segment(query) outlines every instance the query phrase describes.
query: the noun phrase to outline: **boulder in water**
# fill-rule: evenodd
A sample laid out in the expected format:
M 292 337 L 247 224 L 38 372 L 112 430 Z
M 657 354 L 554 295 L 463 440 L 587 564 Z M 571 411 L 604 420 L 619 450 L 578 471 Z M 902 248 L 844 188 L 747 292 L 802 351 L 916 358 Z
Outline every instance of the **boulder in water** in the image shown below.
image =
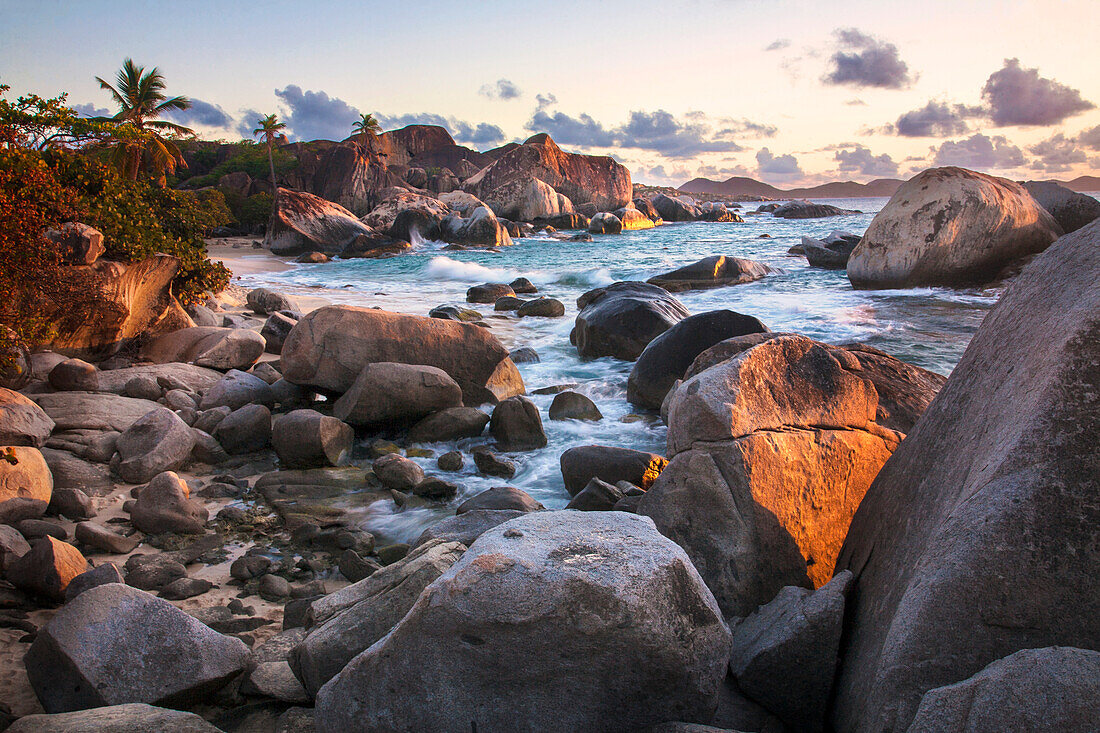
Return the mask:
M 874 219 L 848 261 L 847 273 L 856 288 L 903 288 L 925 286 L 962 286 L 988 283 L 1009 264 L 1044 250 L 1063 233 L 1057 222 L 1022 186 L 1010 181 L 960 168 L 950 167 L 928 169 L 902 185 Z
M 661 287 L 641 282 L 620 282 L 586 292 L 576 300 L 579 312 L 570 340 L 576 346 L 581 357 L 588 359 L 609 356 L 625 360 L 635 360 L 653 339 L 690 314 L 681 302 Z
M 670 292 L 721 287 L 741 284 L 758 280 L 773 272 L 772 268 L 752 260 L 721 255 L 706 258 L 677 270 L 650 278 L 647 282 L 661 287 Z

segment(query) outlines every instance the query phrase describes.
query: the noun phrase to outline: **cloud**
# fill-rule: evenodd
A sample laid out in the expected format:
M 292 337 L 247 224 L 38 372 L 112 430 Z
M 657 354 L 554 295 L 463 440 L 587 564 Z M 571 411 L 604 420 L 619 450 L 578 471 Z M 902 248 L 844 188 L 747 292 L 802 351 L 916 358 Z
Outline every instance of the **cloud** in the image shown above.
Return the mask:
M 506 79 L 502 78 L 493 84 L 487 84 L 482 86 L 479 91 L 479 94 L 491 99 L 509 100 L 518 98 L 522 96 L 522 91 L 514 83 Z
M 558 101 L 557 96 L 551 93 L 544 94 L 536 94 L 536 101 L 539 109 L 543 109 L 555 105 Z
M 560 144 L 598 148 L 619 147 L 653 151 L 670 158 L 681 159 L 705 153 L 724 152 L 738 152 L 744 149 L 737 141 L 738 137 L 769 137 L 776 133 L 776 127 L 744 119 L 722 118 L 712 121 L 701 111 L 690 111 L 680 119 L 663 109 L 652 112 L 632 111 L 626 123 L 611 128 L 584 113 L 574 116 L 548 109 L 556 100 L 538 95 L 539 104 L 525 128 L 532 132 L 546 132 Z
M 790 47 L 791 43 L 790 39 L 781 38 L 774 41 L 763 49 L 768 52 L 783 50 Z
M 829 59 L 830 66 L 823 80 L 825 84 L 898 89 L 905 87 L 914 81 L 905 62 L 901 60 L 897 47 L 853 28 L 847 28 L 834 31 L 840 48 Z
M 932 148 L 934 166 L 953 165 L 976 169 L 1005 169 L 1022 167 L 1026 162 L 1022 151 L 1002 136 L 989 137 L 978 132 L 969 138 L 958 141 L 946 141 L 937 148 Z
M 637 173 L 640 177 L 650 181 L 668 184 L 675 184 L 684 182 L 692 177 L 691 171 L 685 167 L 679 166 L 670 170 L 666 169 L 665 165 L 661 164 L 647 168 L 643 167 L 638 169 Z
M 756 153 L 759 174 L 763 177 L 779 178 L 804 175 L 797 160 L 793 155 L 787 154 L 775 156 L 768 148 L 764 147 Z
M 993 122 L 998 126 L 1032 126 L 1057 124 L 1072 116 L 1094 108 L 1094 104 L 1082 98 L 1080 92 L 1054 80 L 1041 77 L 1036 68 L 1024 69 L 1017 58 L 1005 60 L 1003 68 L 990 75 L 982 90 L 982 97 L 988 105 Z
M 731 177 L 737 176 L 746 177 L 751 177 L 752 173 L 749 169 L 742 165 L 730 167 L 719 167 L 712 165 L 700 165 L 696 171 L 697 176 L 708 178 L 714 180 L 726 180 Z
M 1100 124 L 1090 129 L 1082 131 L 1078 137 L 1078 142 L 1083 146 L 1092 150 L 1100 150 Z
M 178 123 L 189 126 L 198 125 L 216 128 L 230 128 L 235 120 L 219 106 L 199 99 L 191 98 L 191 106 L 185 110 L 170 110 L 165 113 L 166 117 Z
M 865 146 L 858 145 L 849 150 L 837 150 L 833 158 L 839 163 L 839 170 L 846 172 L 858 172 L 862 175 L 875 176 L 887 176 L 896 175 L 898 170 L 898 164 L 887 154 L 876 156 Z
M 109 109 L 96 107 L 93 103 L 72 104 L 72 108 L 79 114 L 85 117 L 110 117 L 114 115 Z
M 1069 170 L 1074 165 L 1086 162 L 1086 153 L 1077 147 L 1077 140 L 1065 137 L 1063 133 L 1057 133 L 1046 140 L 1030 146 L 1027 151 L 1039 157 L 1029 165 L 1032 169 L 1050 172 L 1063 172 Z
M 290 110 L 283 121 L 287 124 L 288 130 L 294 138 L 305 140 L 324 139 L 333 140 L 343 140 L 351 134 L 354 122 L 359 119 L 360 111 L 337 97 L 331 97 L 323 91 L 303 91 L 298 85 L 289 85 L 281 90 L 275 90 L 275 94 L 285 103 Z
M 981 116 L 983 111 L 979 108 L 974 108 L 959 104 L 949 104 L 945 102 L 931 100 L 924 107 L 904 113 L 897 120 L 892 129 L 896 134 L 907 137 L 948 137 L 970 132 L 966 119 Z
M 399 128 L 411 125 L 435 125 L 445 128 L 457 142 L 483 146 L 494 146 L 504 141 L 506 136 L 499 126 L 487 123 L 472 123 L 452 117 L 448 117 L 432 113 L 413 113 L 393 116 L 378 114 L 379 123 L 388 128 Z
M 259 127 L 259 121 L 267 115 L 253 109 L 247 109 L 242 112 L 237 124 L 236 130 L 241 137 L 245 139 L 255 139 L 254 130 Z

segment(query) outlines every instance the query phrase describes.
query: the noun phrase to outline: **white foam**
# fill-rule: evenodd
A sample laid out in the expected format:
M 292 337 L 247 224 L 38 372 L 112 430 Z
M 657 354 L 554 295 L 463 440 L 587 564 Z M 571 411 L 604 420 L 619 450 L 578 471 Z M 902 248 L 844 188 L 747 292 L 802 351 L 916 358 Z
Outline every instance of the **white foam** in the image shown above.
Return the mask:
M 423 271 L 425 275 L 440 280 L 447 280 L 461 282 L 506 282 L 516 278 L 516 273 L 508 269 L 490 268 L 476 263 L 458 261 L 445 256 L 438 256 L 432 258 Z

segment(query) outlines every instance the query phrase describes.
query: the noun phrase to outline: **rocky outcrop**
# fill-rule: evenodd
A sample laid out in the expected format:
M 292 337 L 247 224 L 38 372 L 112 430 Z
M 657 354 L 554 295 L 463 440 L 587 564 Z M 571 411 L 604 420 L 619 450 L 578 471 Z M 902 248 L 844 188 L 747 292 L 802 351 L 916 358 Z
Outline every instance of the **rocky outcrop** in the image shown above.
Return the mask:
M 760 279 L 773 272 L 772 268 L 752 260 L 721 255 L 716 255 L 667 273 L 650 278 L 647 282 L 661 287 L 670 292 L 678 292 L 687 290 L 715 288 L 746 283 Z
M 1100 708 L 1100 651 L 1067 647 L 1049 647 L 1019 651 L 993 663 L 965 681 L 927 691 L 908 730 L 912 733 L 923 731 L 942 731 L 946 732 L 979 731 L 1039 730 L 1084 732 L 1095 729 L 1097 712 Z
M 456 564 L 425 590 L 409 612 L 387 636 L 353 660 L 318 693 L 315 717 L 320 731 L 413 730 L 634 730 L 667 720 L 708 720 L 714 712 L 731 639 L 716 604 L 681 549 L 658 534 L 646 518 L 620 513 L 533 512 L 486 531 Z M 393 689 L 405 690 L 399 705 L 393 703 Z
M 718 310 L 691 316 L 679 322 L 650 342 L 642 352 L 630 373 L 627 386 L 627 398 L 631 403 L 654 410 L 659 409 L 666 395 L 676 381 L 682 378 L 697 356 L 721 341 L 751 333 L 762 333 L 770 331 L 759 319 L 727 310 Z
M 297 159 L 297 165 L 281 177 L 281 182 L 286 188 L 280 190 L 280 197 L 289 189 L 304 192 L 349 210 L 356 216 L 364 215 L 377 205 L 387 189 L 405 186 L 400 178 L 388 169 L 385 147 L 380 138 L 368 138 L 363 145 L 358 141 L 333 142 L 321 140 L 284 145 L 279 148 Z
M 472 405 L 502 400 L 525 391 L 519 372 L 508 356 L 508 351 L 487 331 L 474 325 L 441 319 L 404 315 L 348 306 L 330 306 L 314 311 L 299 321 L 286 340 L 282 354 L 283 377 L 290 382 L 332 393 L 342 393 L 348 390 L 368 363 L 392 362 L 433 366 L 443 370 L 462 387 L 465 403 Z
M 854 513 L 865 491 L 901 436 L 874 424 L 878 398 L 873 384 L 862 377 L 855 356 L 839 361 L 828 347 L 801 336 L 777 336 L 756 345 L 685 380 L 670 397 L 668 412 L 670 463 L 639 503 L 638 512 L 652 517 L 661 531 L 685 548 L 727 614 L 744 615 L 771 598 L 785 585 L 819 586 L 827 582 Z
M 635 360 L 653 339 L 690 314 L 683 304 L 661 287 L 641 282 L 618 282 L 609 286 L 588 291 L 577 299 L 579 312 L 570 340 L 577 348 L 581 357 L 586 359 L 610 356 L 625 360 Z
M 479 207 L 473 211 L 467 219 L 452 215 L 445 218 L 440 222 L 440 236 L 443 241 L 465 247 L 489 248 L 512 245 L 513 242 L 507 228 L 488 207 Z
M 513 206 L 518 194 L 524 191 L 531 181 L 537 179 L 564 196 L 573 204 L 594 203 L 599 211 L 610 211 L 624 206 L 631 200 L 632 186 L 629 170 L 609 157 L 573 154 L 562 151 L 547 134 L 538 134 L 500 156 L 497 160 L 466 181 L 464 189 L 478 196 L 501 216 L 507 207 Z
M 1048 211 L 1066 234 L 1074 232 L 1100 217 L 1100 201 L 1093 197 L 1073 191 L 1053 181 L 1029 181 L 1022 185 L 1044 209 Z
M 492 192 L 491 207 L 498 216 L 517 221 L 533 221 L 537 219 L 548 218 L 573 212 L 573 205 L 568 197 L 558 192 L 550 185 L 537 178 L 524 179 L 518 176 L 503 183 Z
M 23 661 L 32 685 L 46 712 L 55 713 L 124 703 L 183 704 L 201 699 L 244 668 L 249 650 L 240 640 L 222 635 L 165 601 L 126 585 L 112 583 L 87 590 L 65 605 L 40 631 Z
M 60 334 L 43 347 L 70 355 L 104 359 L 138 336 L 154 335 L 180 325 L 169 323 L 183 312 L 172 293 L 171 285 L 179 270 L 179 259 L 167 255 L 157 254 L 142 261 L 128 264 L 103 260 L 86 267 L 73 267 L 65 271 L 75 278 L 93 277 L 98 283 L 104 295 L 103 303 L 85 317 L 83 326 L 72 332 Z M 181 325 L 192 325 L 188 319 Z
M 847 268 L 849 279 L 856 288 L 895 288 L 925 286 L 964 286 L 990 282 L 1009 264 L 1045 249 L 1063 232 L 1055 220 L 1020 184 L 960 168 L 949 167 L 926 170 L 901 186 L 874 219 L 850 257 Z
M 1100 648 L 1100 611 L 1097 578 L 1100 457 L 1094 444 L 1100 421 L 1100 221 L 1059 240 L 1030 263 L 985 318 L 950 378 L 875 480 L 855 515 L 836 568 L 855 572 L 857 592 L 849 608 L 833 722 L 837 731 L 908 728 L 926 691 L 960 682 L 994 661 L 1022 649 L 1062 645 Z
M 321 252 L 328 255 L 338 255 L 362 237 L 368 240 L 377 239 L 378 233 L 358 220 L 352 212 L 337 204 L 312 194 L 280 188 L 276 206 L 263 244 L 275 254 L 288 256 L 313 251 Z
M 398 217 L 402 212 L 410 210 L 427 214 L 437 221 L 450 213 L 449 207 L 439 200 L 433 197 L 411 191 L 395 191 L 393 195 L 385 199 L 374 208 L 366 216 L 362 217 L 361 221 L 376 231 L 392 233 L 391 229 Z

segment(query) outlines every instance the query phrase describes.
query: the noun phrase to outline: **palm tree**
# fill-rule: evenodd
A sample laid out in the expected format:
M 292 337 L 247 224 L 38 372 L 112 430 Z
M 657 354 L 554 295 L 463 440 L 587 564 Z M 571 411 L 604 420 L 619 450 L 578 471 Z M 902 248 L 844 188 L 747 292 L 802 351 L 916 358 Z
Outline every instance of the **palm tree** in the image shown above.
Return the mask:
M 253 135 L 262 137 L 266 145 L 269 156 L 270 172 L 273 189 L 273 194 L 276 199 L 278 190 L 273 159 L 273 143 L 275 139 L 286 127 L 285 123 L 279 122 L 276 114 L 270 114 L 265 117 L 257 120 L 258 127 L 253 131 Z
M 377 119 L 371 114 L 364 113 L 360 115 L 360 119 L 353 124 L 353 135 L 360 137 L 360 146 L 365 143 L 368 135 L 373 136 L 381 133 L 381 127 Z
M 177 146 L 161 134 L 195 136 L 194 130 L 158 118 L 166 112 L 173 110 L 187 110 L 192 104 L 184 96 L 166 97 L 164 78 L 156 67 L 147 72 L 127 57 L 117 76 L 114 86 L 99 77 L 95 77 L 101 88 L 110 92 L 120 111 L 112 118 L 119 127 L 127 126 L 136 134 L 124 136 L 114 145 L 114 160 L 130 180 L 136 180 L 143 165 L 163 178 L 166 173 L 173 173 L 177 166 L 187 167 Z

